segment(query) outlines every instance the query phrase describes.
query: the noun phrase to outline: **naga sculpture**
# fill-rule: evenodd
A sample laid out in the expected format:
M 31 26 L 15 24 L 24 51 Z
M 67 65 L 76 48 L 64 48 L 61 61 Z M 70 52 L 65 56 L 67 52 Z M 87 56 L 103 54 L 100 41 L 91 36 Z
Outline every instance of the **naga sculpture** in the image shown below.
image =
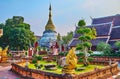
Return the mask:
M 1 47 L 0 50 L 0 62 L 6 62 L 7 61 L 7 57 L 8 45 L 3 51 Z
M 74 74 L 75 73 L 75 69 L 77 64 L 77 57 L 75 53 L 75 48 L 74 50 L 73 48 L 69 50 L 69 52 L 66 57 L 66 65 L 63 67 L 62 72 L 65 74 Z

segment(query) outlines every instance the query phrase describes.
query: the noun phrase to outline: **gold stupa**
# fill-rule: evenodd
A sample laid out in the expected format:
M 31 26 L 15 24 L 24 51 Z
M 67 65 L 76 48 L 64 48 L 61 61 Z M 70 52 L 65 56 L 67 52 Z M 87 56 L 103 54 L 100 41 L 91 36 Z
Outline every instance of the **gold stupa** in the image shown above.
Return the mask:
M 49 9 L 49 18 L 47 23 L 45 27 L 45 30 L 50 30 L 55 31 L 55 27 L 52 21 L 52 14 L 51 9 L 52 11 L 51 7 L 51 3 Z

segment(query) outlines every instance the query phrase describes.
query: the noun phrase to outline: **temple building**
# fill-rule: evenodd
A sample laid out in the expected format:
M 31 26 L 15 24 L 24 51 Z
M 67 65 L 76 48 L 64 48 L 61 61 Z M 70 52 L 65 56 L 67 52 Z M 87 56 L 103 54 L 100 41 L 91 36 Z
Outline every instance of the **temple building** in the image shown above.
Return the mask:
M 92 43 L 92 50 L 96 50 L 96 47 L 98 43 L 103 42 L 110 44 L 112 47 L 112 48 L 116 48 L 115 47 L 114 43 L 117 41 L 120 41 L 120 14 L 116 14 L 118 15 L 104 17 L 98 18 L 92 18 L 92 24 L 89 26 L 86 27 L 91 27 L 89 28 L 94 27 L 96 29 L 97 35 L 96 39 L 91 41 Z M 80 35 L 75 32 L 73 37 L 73 38 L 70 43 L 69 46 L 72 47 L 76 47 L 76 46 L 80 41 L 79 42 L 78 38 Z M 77 26 L 76 29 L 75 31 L 77 30 Z
M 51 45 L 52 44 L 56 42 L 57 38 L 57 32 L 55 30 L 55 25 L 53 24 L 52 17 L 52 11 L 51 13 L 52 9 L 50 4 L 49 9 L 49 18 L 47 23 L 45 27 L 45 31 L 43 33 L 42 37 L 38 40 L 39 44 L 39 46 L 44 47 L 50 47 Z

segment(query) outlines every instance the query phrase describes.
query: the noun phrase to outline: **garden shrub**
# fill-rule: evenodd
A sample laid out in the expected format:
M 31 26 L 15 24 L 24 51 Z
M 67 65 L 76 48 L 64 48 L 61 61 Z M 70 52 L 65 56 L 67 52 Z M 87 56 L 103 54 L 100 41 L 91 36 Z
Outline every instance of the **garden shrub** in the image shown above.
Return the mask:
M 37 56 L 37 60 L 42 60 L 42 56 Z
M 90 58 L 89 56 L 88 61 L 93 61 L 95 59 L 91 57 Z
M 84 53 L 82 52 L 78 53 L 80 54 L 75 54 L 79 57 L 80 57 L 84 56 Z
M 64 56 L 64 53 L 62 52 L 59 53 L 60 56 Z
M 77 62 L 83 62 L 83 59 L 81 58 L 77 60 L 79 61 Z
M 33 59 L 32 62 L 33 64 L 37 63 L 37 59 Z

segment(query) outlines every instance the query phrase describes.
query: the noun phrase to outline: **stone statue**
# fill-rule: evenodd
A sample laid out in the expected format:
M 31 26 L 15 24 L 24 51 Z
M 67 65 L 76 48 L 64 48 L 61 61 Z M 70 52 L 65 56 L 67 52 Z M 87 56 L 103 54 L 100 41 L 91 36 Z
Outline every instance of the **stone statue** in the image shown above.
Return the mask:
M 63 67 L 62 72 L 65 74 L 74 74 L 75 73 L 75 69 L 77 64 L 77 57 L 75 53 L 75 48 L 74 50 L 73 48 L 69 50 L 69 52 L 66 57 L 66 65 Z

